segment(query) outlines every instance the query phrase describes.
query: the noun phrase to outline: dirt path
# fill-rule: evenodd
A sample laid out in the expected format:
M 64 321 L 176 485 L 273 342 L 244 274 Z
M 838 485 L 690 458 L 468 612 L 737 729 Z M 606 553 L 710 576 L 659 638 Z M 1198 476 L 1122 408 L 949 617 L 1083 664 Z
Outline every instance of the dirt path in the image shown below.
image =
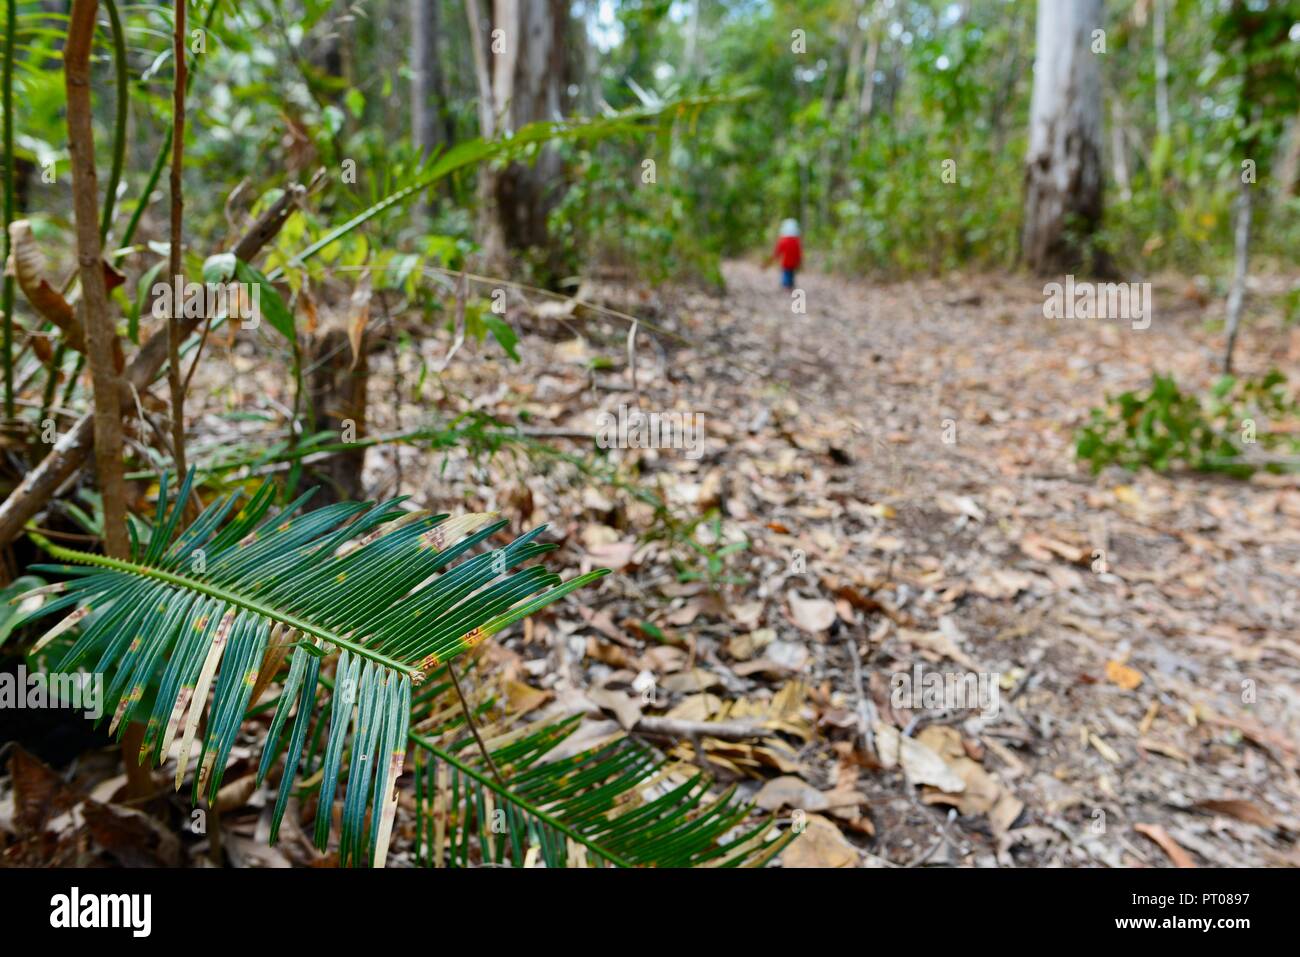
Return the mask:
M 872 286 L 811 274 L 800 277 L 808 312 L 797 315 L 771 275 L 745 263 L 730 263 L 724 297 L 691 296 L 666 311 L 703 349 L 670 349 L 664 378 L 642 377 L 641 406 L 703 410 L 709 450 L 700 464 L 652 458 L 643 468 L 702 510 L 716 502 L 726 519 L 724 537 L 746 537 L 750 548 L 727 566 L 748 582 L 721 588 L 721 603 L 665 579 L 662 555 L 644 551 L 626 573 L 637 583 L 613 601 L 614 618 L 650 618 L 690 636 L 701 650 L 701 668 L 724 675 L 720 698 L 769 700 L 791 677 L 805 681 L 814 728 L 791 773 L 831 799 L 826 815 L 853 843 L 859 863 L 1166 865 L 1187 855 L 1197 864 L 1296 864 L 1300 663 L 1296 624 L 1300 555 L 1300 492 L 1294 479 L 1239 482 L 1118 472 L 1092 478 L 1074 463 L 1072 432 L 1105 393 L 1147 384 L 1152 368 L 1174 371 L 1189 387 L 1209 384 L 1219 338 L 1204 331 L 1203 309 L 1171 289 L 1156 290 L 1165 307 L 1151 327 L 1045 320 L 1041 284 L 999 277 Z M 983 677 L 999 686 L 996 708 L 896 707 L 895 682 L 928 671 Z M 848 644 L 858 649 L 886 763 L 901 731 L 925 747 L 902 746 L 902 767 L 876 767 L 853 745 L 857 697 Z M 1294 364 L 1300 343 L 1260 332 L 1243 349 L 1263 366 Z M 689 686 L 669 679 L 674 707 L 694 706 Z M 834 622 L 817 621 L 830 602 Z M 756 652 L 742 638 L 760 634 Z
M 411 493 L 416 503 L 441 510 L 500 509 L 518 529 L 549 522 L 569 570 L 608 564 L 617 574 L 507 637 L 497 652 L 520 681 L 545 691 L 549 709 L 597 709 L 592 696 L 686 719 L 762 718 L 782 732 L 770 742 L 703 741 L 709 770 L 811 832 L 785 864 L 1154 865 L 1298 864 L 1300 730 L 1300 490 L 1294 477 L 1246 482 L 1114 472 L 1091 478 L 1073 459 L 1073 432 L 1106 393 L 1146 385 L 1156 368 L 1199 390 L 1213 381 L 1221 336 L 1205 331 L 1217 306 L 1186 298 L 1181 281 L 1158 286 L 1152 327 L 1044 319 L 1042 285 L 1011 276 L 878 285 L 805 273 L 806 313 L 795 313 L 772 273 L 729 262 L 725 295 L 593 285 L 586 293 L 680 333 L 691 345 L 641 331 L 636 392 L 626 371 L 626 323 L 540 310 L 518 322 L 522 365 L 505 362 L 496 346 L 470 344 L 440 376 L 424 379 L 408 351 L 397 387 L 388 356 L 375 358 L 371 430 L 378 433 L 474 408 L 570 435 L 566 451 L 587 451 L 595 414 L 622 406 L 704 414 L 704 454 L 631 449 L 610 453 L 624 484 L 603 484 L 560 460 L 504 457 L 473 464 L 462 450 L 403 449 L 400 473 L 390 447 L 369 453 L 368 494 Z M 1248 371 L 1300 368 L 1300 330 L 1250 325 L 1239 347 Z M 921 672 L 969 676 L 984 698 L 900 701 L 894 685 Z M 277 381 L 233 378 L 232 408 L 256 408 Z M 442 328 L 413 327 L 424 362 L 437 368 L 450 343 Z M 633 489 L 656 489 L 678 516 L 667 524 Z M 858 735 L 860 711 L 874 711 L 877 762 Z

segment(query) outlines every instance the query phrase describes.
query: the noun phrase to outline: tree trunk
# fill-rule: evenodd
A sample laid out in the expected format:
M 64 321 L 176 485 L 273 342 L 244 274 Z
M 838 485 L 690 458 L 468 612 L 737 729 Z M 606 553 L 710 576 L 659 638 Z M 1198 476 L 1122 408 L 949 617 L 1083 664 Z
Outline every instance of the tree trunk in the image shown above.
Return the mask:
M 1102 150 L 1102 99 L 1098 54 L 1092 53 L 1093 31 L 1102 28 L 1102 0 L 1039 0 L 1029 146 L 1026 162 L 1026 193 L 1021 253 L 1030 269 L 1040 273 L 1057 273 L 1081 267 L 1099 269 L 1088 239 L 1101 223 L 1103 204 Z
M 1158 134 L 1163 137 L 1169 136 L 1171 127 L 1169 106 L 1168 83 L 1168 60 L 1166 46 L 1166 0 L 1154 0 L 1153 9 L 1153 25 L 1156 91 L 1156 113 Z
M 873 3 L 870 12 L 870 22 L 867 28 L 869 32 L 866 56 L 862 66 L 860 94 L 857 106 L 857 116 L 859 121 L 865 121 L 870 119 L 874 103 L 875 77 L 878 60 L 882 30 L 877 6 Z
M 1115 97 L 1112 101 L 1112 114 L 1111 118 L 1112 136 L 1111 152 L 1113 173 L 1120 192 L 1121 199 L 1125 202 L 1130 201 L 1132 194 L 1127 159 L 1127 149 L 1124 138 L 1124 113 L 1121 98 Z
M 103 537 L 105 553 L 112 558 L 129 559 L 131 555 L 128 536 L 123 455 L 124 444 L 118 378 L 113 358 L 117 337 L 110 317 L 99 228 L 98 189 L 95 162 L 90 85 L 90 62 L 98 0 L 74 0 L 64 54 L 67 106 L 68 143 L 72 161 L 73 198 L 78 259 L 83 295 L 79 307 L 86 336 L 92 377 L 95 460 L 103 506 Z M 130 797 L 143 800 L 153 792 L 152 772 L 140 762 L 139 749 L 144 727 L 137 722 L 129 723 L 120 748 Z
M 1284 205 L 1295 191 L 1297 182 L 1300 178 L 1300 113 L 1292 121 L 1286 148 L 1278 167 L 1277 188 L 1274 200 L 1279 207 Z
M 447 125 L 445 108 L 446 98 L 442 68 L 437 42 L 439 31 L 439 6 L 437 0 L 410 0 L 411 56 L 411 121 L 413 142 L 422 155 L 427 157 L 432 150 L 449 142 L 452 134 Z
M 71 162 L 77 251 L 83 293 L 80 308 L 89 351 L 93 393 L 94 448 L 104 514 L 104 540 L 106 553 L 113 558 L 128 558 L 131 552 L 127 535 L 123 457 L 123 438 L 117 373 L 112 359 L 116 336 L 110 316 L 99 231 L 99 203 L 95 162 L 90 85 L 90 61 L 98 0 L 74 0 L 65 51 L 68 138 Z
M 1244 300 L 1246 280 L 1248 273 L 1248 261 L 1249 239 L 1252 210 L 1252 185 L 1243 178 L 1236 201 L 1234 249 L 1234 275 L 1227 302 L 1227 317 L 1226 321 L 1227 337 L 1223 366 L 1224 374 L 1230 374 Z
M 304 351 L 309 368 L 308 382 L 311 404 L 310 431 L 328 431 L 338 441 L 348 434 L 360 439 L 365 436 L 367 405 L 368 366 L 364 331 L 360 338 L 360 350 L 355 360 L 346 329 L 334 326 L 310 338 Z M 364 447 L 335 453 L 308 467 L 308 485 L 317 484 L 321 486 L 310 502 L 310 507 L 316 508 L 341 501 L 360 501 L 365 499 L 362 477 L 365 455 Z
M 507 135 L 532 122 L 561 119 L 566 76 L 565 39 L 569 13 L 565 0 L 493 0 L 490 22 L 482 17 L 477 0 L 466 0 L 480 94 L 480 124 L 484 136 Z M 510 253 L 535 248 L 547 249 L 547 218 L 557 199 L 563 171 L 560 156 L 553 146 L 543 146 L 533 164 L 514 163 L 503 169 L 481 168 L 479 186 L 481 241 L 487 268 L 498 271 L 507 267 Z

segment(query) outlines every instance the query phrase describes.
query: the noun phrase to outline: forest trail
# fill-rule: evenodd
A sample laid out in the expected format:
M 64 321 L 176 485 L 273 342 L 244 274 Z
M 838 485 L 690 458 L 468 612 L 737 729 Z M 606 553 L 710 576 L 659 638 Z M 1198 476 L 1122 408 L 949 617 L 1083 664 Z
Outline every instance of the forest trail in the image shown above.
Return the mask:
M 826 794 L 857 793 L 870 826 L 841 806 L 834 816 L 866 863 L 1165 865 L 1185 859 L 1209 865 L 1300 864 L 1292 842 L 1300 822 L 1296 743 L 1300 738 L 1300 645 L 1295 638 L 1300 540 L 1300 494 L 1294 477 L 1238 481 L 1111 471 L 1093 479 L 1073 458 L 1073 431 L 1105 394 L 1146 385 L 1154 368 L 1194 384 L 1212 380 L 1221 336 L 1205 331 L 1205 311 L 1173 285 L 1155 294 L 1166 305 L 1148 330 L 1106 322 L 1044 319 L 1042 285 L 1024 277 L 984 276 L 875 285 L 810 273 L 799 275 L 808 313 L 795 314 L 773 271 L 731 261 L 721 297 L 690 294 L 681 310 L 683 333 L 710 346 L 674 355 L 663 380 L 642 383 L 642 405 L 703 410 L 708 451 L 699 467 L 677 462 L 679 480 L 701 509 L 715 501 L 751 545 L 741 565 L 748 583 L 725 591 L 725 611 L 680 590 L 663 614 L 721 650 L 713 660 L 728 688 L 762 696 L 793 675 L 808 683 L 818 731 L 800 754 L 800 777 Z M 857 695 L 844 637 L 861 652 L 867 691 L 882 721 L 927 745 L 901 762 L 917 783 L 951 770 L 966 782 L 964 795 L 910 786 L 898 769 L 862 768 L 849 744 Z M 892 682 L 919 664 L 925 671 L 985 675 L 1000 685 L 997 712 L 893 709 Z M 1242 350 L 1263 365 L 1294 361 L 1300 342 L 1295 337 Z M 755 652 L 737 633 L 772 628 L 775 643 Z M 640 594 L 656 590 L 653 561 L 636 572 Z M 949 803 L 962 813 L 948 828 L 941 824 Z
M 450 331 L 422 324 L 418 356 L 374 356 L 370 429 L 381 434 L 477 409 L 556 432 L 565 451 L 589 456 L 594 417 L 620 407 L 703 414 L 703 453 L 631 448 L 610 454 L 626 482 L 664 497 L 675 515 L 671 528 L 634 492 L 548 456 L 470 460 L 466 448 L 374 447 L 366 458 L 367 496 L 412 495 L 414 504 L 445 512 L 499 510 L 518 532 L 547 522 L 569 572 L 605 565 L 615 573 L 489 648 L 529 691 L 526 717 L 605 711 L 590 733 L 618 732 L 609 704 L 690 721 L 762 716 L 780 722 L 781 741 L 702 741 L 710 771 L 785 818 L 804 811 L 811 832 L 784 854 L 785 864 L 1015 866 L 1300 864 L 1293 841 L 1300 832 L 1300 647 L 1295 630 L 1300 576 L 1300 489 L 1295 476 L 1236 480 L 1113 470 L 1094 478 L 1073 459 L 1073 432 L 1106 394 L 1145 386 L 1159 369 L 1200 390 L 1214 381 L 1222 336 L 1205 325 L 1217 307 L 1183 297 L 1181 281 L 1158 287 L 1152 327 L 1044 319 L 1041 282 L 989 274 L 879 284 L 808 272 L 799 277 L 808 312 L 795 314 L 775 272 L 741 260 L 725 264 L 725 292 L 591 282 L 583 296 L 648 320 L 637 340 L 637 390 L 625 368 L 627 324 L 584 313 L 512 312 L 522 363 L 507 362 L 496 343 L 469 344 L 432 384 L 414 360 L 437 368 L 450 349 Z M 284 409 L 293 398 L 263 353 L 215 342 L 195 386 L 192 412 L 219 432 L 221 409 Z M 969 676 L 987 692 L 973 708 L 895 698 L 895 683 L 930 674 Z M 1247 327 L 1244 355 L 1263 368 L 1300 362 L 1300 333 Z M 859 703 L 874 708 L 880 767 L 857 738 Z M 709 567 L 683 534 L 713 555 L 722 541 L 746 544 Z M 654 703 L 637 705 L 645 672 L 655 680 Z M 697 761 L 686 741 L 672 753 Z M 216 435 L 227 446 L 256 438 Z M 860 662 L 862 696 L 849 648 Z

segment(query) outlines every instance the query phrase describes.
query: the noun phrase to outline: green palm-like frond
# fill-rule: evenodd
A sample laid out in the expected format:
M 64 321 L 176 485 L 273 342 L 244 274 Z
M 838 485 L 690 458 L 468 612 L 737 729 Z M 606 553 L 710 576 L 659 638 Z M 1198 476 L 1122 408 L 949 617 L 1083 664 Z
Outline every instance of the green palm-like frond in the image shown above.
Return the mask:
M 179 789 L 196 745 L 200 748 L 192 796 L 213 801 L 259 674 L 275 672 L 288 655 L 288 671 L 264 747 L 259 776 L 265 778 L 280 751 L 286 727 L 289 739 L 272 829 L 278 828 L 295 778 L 323 682 L 322 661 L 336 652 L 328 717 L 317 721 L 312 750 L 326 724 L 315 839 L 322 850 L 329 843 L 334 799 L 343 783 L 339 857 L 342 864 L 384 860 L 396 805 L 395 787 L 406 752 L 412 690 L 428 673 L 511 624 L 606 573 L 602 569 L 565 582 L 542 566 L 517 567 L 556 546 L 534 542 L 542 527 L 507 545 L 447 566 L 506 525 L 487 515 L 446 516 L 403 511 L 400 499 L 382 503 L 339 503 L 290 518 L 306 495 L 271 518 L 274 486 L 266 482 L 237 512 L 238 492 L 216 500 L 184 529 L 181 520 L 191 492 L 192 471 L 169 506 L 166 476 L 161 482 L 156 520 L 139 535 L 132 525 L 132 556 L 129 562 L 43 543 L 53 557 L 74 564 L 36 567 L 69 579 L 40 590 L 57 594 L 31 618 L 73 608 L 32 650 L 79 625 L 81 630 L 57 666 L 61 671 L 87 665 L 105 677 L 105 714 L 111 714 L 110 735 L 135 719 L 146 723 L 141 758 L 163 763 L 179 740 L 175 781 Z
M 753 806 L 736 799 L 734 787 L 710 797 L 710 778 L 696 770 L 669 763 L 648 746 L 622 735 L 569 755 L 563 747 L 581 723 L 581 714 L 556 722 L 542 722 L 495 735 L 499 725 L 479 729 L 492 759 L 490 767 L 480 756 L 473 736 L 464 732 L 463 714 L 439 695 L 438 675 L 432 676 L 428 703 L 416 702 L 416 725 L 410 736 L 415 746 L 416 862 L 428 867 L 463 867 L 471 864 L 560 867 L 588 865 L 634 867 L 763 866 L 795 837 L 791 830 L 774 837 L 773 819 L 752 820 Z M 471 708 L 482 719 L 491 702 Z M 423 733 L 425 725 L 441 723 L 439 727 Z

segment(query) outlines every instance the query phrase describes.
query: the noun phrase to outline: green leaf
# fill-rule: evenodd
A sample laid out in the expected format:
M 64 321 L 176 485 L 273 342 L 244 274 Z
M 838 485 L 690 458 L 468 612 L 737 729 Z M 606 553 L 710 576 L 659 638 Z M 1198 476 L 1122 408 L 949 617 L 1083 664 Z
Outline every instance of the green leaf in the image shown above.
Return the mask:
M 128 335 L 132 343 L 139 345 L 139 326 L 144 307 L 161 271 L 167 266 L 166 260 L 160 260 L 151 267 L 139 280 L 137 288 L 137 296 L 131 312 L 128 317 Z
M 11 584 L 0 591 L 0 647 L 4 644 L 15 629 L 35 611 L 35 607 L 25 611 L 20 608 L 20 596 L 46 585 L 45 580 L 36 576 L 26 575 L 14 580 Z M 37 600 L 40 596 L 29 599 L 35 606 L 39 607 Z
M 762 866 L 796 837 L 791 829 L 776 835 L 772 817 L 751 820 L 753 806 L 736 800 L 734 786 L 716 797 L 709 797 L 710 780 L 696 769 L 669 765 L 645 744 L 624 737 L 568 757 L 550 757 L 578 728 L 582 716 L 498 735 L 490 754 L 503 780 L 498 780 L 470 748 L 473 740 L 463 734 L 410 734 L 416 749 L 416 862 L 425 866 L 468 866 L 471 844 L 475 842 L 483 863 L 521 867 L 535 858 L 549 868 L 570 866 L 576 860 L 595 866 L 640 867 Z M 423 706 L 435 714 L 444 704 L 437 697 Z
M 235 275 L 241 281 L 258 288 L 260 315 L 288 340 L 293 341 L 295 335 L 293 314 L 285 304 L 267 277 L 254 267 L 242 261 L 237 261 Z
M 202 276 L 205 283 L 226 283 L 235 277 L 238 265 L 238 261 L 233 253 L 226 252 L 212 255 L 207 258 L 202 267 Z
M 322 649 L 339 653 L 324 762 L 314 779 L 322 789 L 316 839 L 323 848 L 330 835 L 335 793 L 344 801 L 339 856 L 346 865 L 382 857 L 392 819 L 392 792 L 404 753 L 412 685 L 505 627 L 605 573 L 601 570 L 565 582 L 542 566 L 520 567 L 555 547 L 535 542 L 541 527 L 500 548 L 466 558 L 468 552 L 506 526 L 492 515 L 447 516 L 405 511 L 399 498 L 383 503 L 340 502 L 290 518 L 305 496 L 271 518 L 275 488 L 269 481 L 239 507 L 238 493 L 213 500 L 187 528 L 180 525 L 194 483 L 192 470 L 172 502 L 166 476 L 160 479 L 156 519 L 129 561 L 65 548 L 32 534 L 53 558 L 79 566 L 35 566 L 69 578 L 23 622 L 62 612 L 67 615 L 35 644 L 32 655 L 66 632 L 76 636 L 56 666 L 62 671 L 89 661 L 108 678 L 104 704 L 111 735 L 135 720 L 147 720 L 141 754 L 161 763 L 180 740 L 176 785 L 181 786 L 196 747 L 199 765 L 192 793 L 214 799 L 269 647 L 296 644 L 283 696 L 266 738 L 259 777 L 271 770 L 297 689 L 301 688 L 274 824 L 278 824 L 303 752 L 308 719 L 314 714 Z M 206 712 L 206 732 L 197 734 Z
M 345 103 L 354 117 L 360 119 L 363 113 L 365 105 L 365 97 L 357 88 L 352 87 L 347 90 L 344 96 Z
M 492 335 L 510 357 L 517 362 L 521 361 L 515 347 L 518 341 L 518 336 L 510 325 L 498 316 L 490 314 L 484 314 L 481 319 Z

